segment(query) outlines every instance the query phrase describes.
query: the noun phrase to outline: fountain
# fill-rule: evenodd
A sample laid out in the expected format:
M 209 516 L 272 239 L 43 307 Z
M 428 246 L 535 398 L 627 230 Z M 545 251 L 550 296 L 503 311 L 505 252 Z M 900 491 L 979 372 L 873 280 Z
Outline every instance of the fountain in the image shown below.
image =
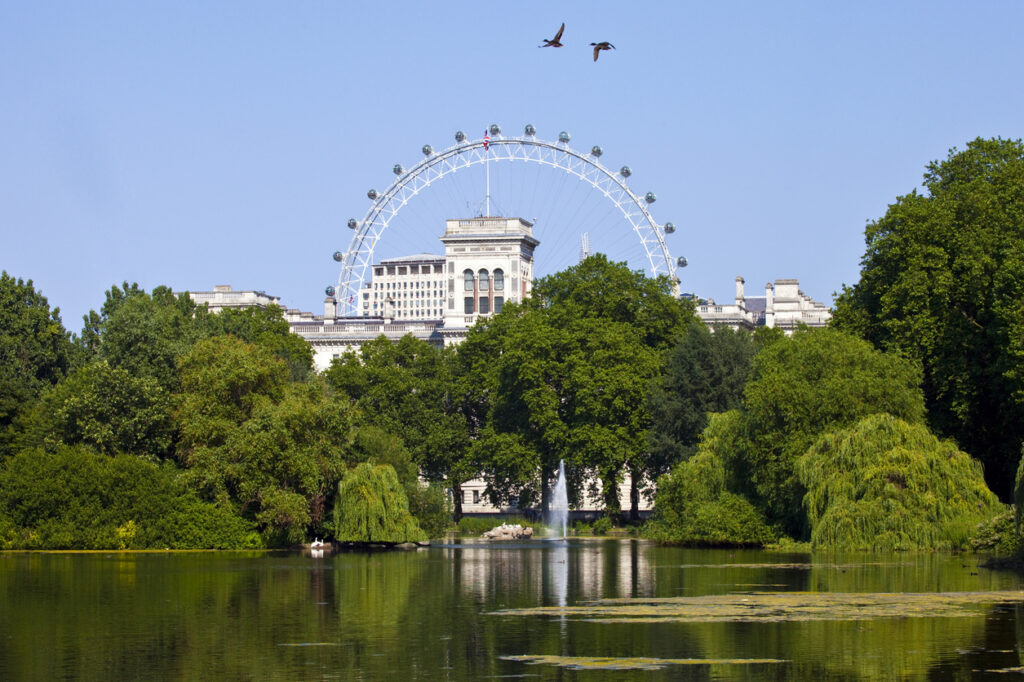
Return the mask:
M 548 520 L 548 525 L 552 532 L 557 533 L 558 529 L 562 530 L 560 538 L 565 539 L 567 535 L 568 511 L 568 505 L 565 475 L 564 460 L 560 460 L 558 475 L 549 505 Z

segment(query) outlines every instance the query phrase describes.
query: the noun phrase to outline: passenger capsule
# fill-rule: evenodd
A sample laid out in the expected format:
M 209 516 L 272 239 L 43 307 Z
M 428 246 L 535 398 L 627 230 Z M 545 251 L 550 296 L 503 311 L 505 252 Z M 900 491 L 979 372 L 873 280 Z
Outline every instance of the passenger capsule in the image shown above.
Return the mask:
M 626 178 L 630 177 L 632 171 L 631 170 L 629 166 L 623 166 L 620 170 L 620 175 L 621 175 Z
M 571 137 L 569 133 L 565 131 L 561 131 L 558 136 L 558 139 L 560 143 L 566 144 L 570 141 Z
M 683 268 L 687 266 L 688 262 L 686 258 L 681 256 L 677 259 L 677 263 L 678 267 Z
M 535 127 L 531 124 L 527 124 L 524 129 L 525 134 L 528 136 L 533 136 L 537 133 Z
M 600 157 L 603 153 L 603 149 L 599 146 L 596 145 L 592 147 L 591 154 L 596 157 Z
M 327 286 L 325 289 L 325 294 L 329 297 L 333 297 L 335 294 L 335 287 L 333 286 Z
M 455 139 L 457 143 L 461 143 L 465 141 L 466 137 L 465 133 L 460 130 L 455 133 Z
M 672 222 L 666 222 L 663 227 L 665 233 L 670 234 L 674 233 L 675 227 Z
M 372 189 L 368 190 L 367 195 L 369 199 L 374 200 L 378 197 L 378 193 L 375 189 Z
M 393 173 L 396 175 L 401 175 L 404 171 L 403 167 L 399 164 L 395 164 L 393 167 Z
M 338 262 L 342 262 L 344 255 L 343 253 L 339 251 L 335 251 L 333 254 L 333 259 Z
M 426 156 L 430 157 L 429 156 L 433 154 L 433 149 L 431 145 L 427 144 L 425 144 L 422 148 L 422 153 Z
M 655 202 L 657 198 L 653 192 L 647 192 L 644 197 L 645 201 L 649 204 L 651 204 Z
M 358 226 L 358 222 L 355 218 L 351 218 L 347 221 L 347 225 L 349 229 L 356 229 Z
M 501 134 L 501 127 L 497 124 L 491 124 L 489 127 L 489 131 L 491 136 L 496 136 Z

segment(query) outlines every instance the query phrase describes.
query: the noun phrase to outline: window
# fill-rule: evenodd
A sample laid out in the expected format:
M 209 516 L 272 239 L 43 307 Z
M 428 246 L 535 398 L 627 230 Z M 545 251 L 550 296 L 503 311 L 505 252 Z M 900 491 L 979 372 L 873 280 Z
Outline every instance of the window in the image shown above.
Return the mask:
M 496 296 L 494 299 L 494 312 L 499 313 L 502 311 L 504 298 L 501 296 Z
M 482 314 L 488 314 L 490 311 L 489 302 L 489 298 L 486 296 L 480 296 L 479 299 L 479 312 Z
M 503 270 L 499 269 L 495 269 L 493 273 L 493 288 L 498 291 L 503 290 L 504 286 L 504 277 Z
M 472 296 L 468 297 L 465 297 L 464 302 L 464 313 L 468 315 L 474 313 L 474 305 L 473 307 L 474 300 Z
M 473 504 L 478 504 L 479 502 L 479 490 L 473 490 L 472 493 L 473 500 Z
M 464 271 L 464 279 L 465 283 L 464 288 L 465 291 L 473 291 L 473 271 L 468 269 Z
M 489 288 L 489 272 L 485 269 L 481 269 L 478 274 L 479 278 L 479 287 L 480 291 L 487 291 Z

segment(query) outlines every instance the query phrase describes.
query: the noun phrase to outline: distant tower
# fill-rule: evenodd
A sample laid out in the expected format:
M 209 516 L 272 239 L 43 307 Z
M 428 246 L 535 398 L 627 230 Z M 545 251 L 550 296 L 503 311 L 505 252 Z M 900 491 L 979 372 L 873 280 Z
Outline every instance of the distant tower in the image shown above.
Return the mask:
M 589 233 L 583 233 L 581 239 L 581 243 L 579 255 L 579 261 L 581 262 L 587 259 L 591 254 L 591 249 L 589 239 Z

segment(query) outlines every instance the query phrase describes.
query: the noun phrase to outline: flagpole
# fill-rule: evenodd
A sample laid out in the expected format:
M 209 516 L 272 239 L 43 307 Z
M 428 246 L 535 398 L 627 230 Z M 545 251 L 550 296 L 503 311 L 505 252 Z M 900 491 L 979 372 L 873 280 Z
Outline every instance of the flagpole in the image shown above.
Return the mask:
M 485 217 L 490 217 L 490 190 L 489 167 L 489 145 L 485 145 L 485 152 L 486 156 L 485 160 L 486 174 L 486 206 Z

